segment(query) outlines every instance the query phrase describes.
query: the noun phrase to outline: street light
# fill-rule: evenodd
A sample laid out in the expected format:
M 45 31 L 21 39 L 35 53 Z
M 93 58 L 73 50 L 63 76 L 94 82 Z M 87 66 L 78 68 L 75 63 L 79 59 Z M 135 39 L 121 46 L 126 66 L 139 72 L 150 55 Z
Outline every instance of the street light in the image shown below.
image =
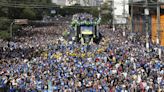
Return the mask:
M 130 27 L 131 25 L 131 30 L 130 34 L 132 34 L 133 30 L 133 8 L 134 8 L 133 4 L 133 0 L 131 0 L 131 16 L 130 19 L 131 23 Z
M 12 28 L 13 28 L 13 24 L 20 25 L 24 24 L 28 24 L 28 19 L 15 19 L 15 20 L 11 22 L 10 27 L 10 37 L 11 39 L 13 35 Z
M 158 46 L 160 42 L 159 41 L 159 37 L 160 33 L 159 35 L 160 29 L 160 9 L 159 0 L 157 0 L 157 34 L 156 43 Z
M 114 4 L 114 0 L 111 0 L 112 5 L 111 3 L 112 7 L 113 12 L 112 10 L 113 14 L 112 12 L 113 16 L 113 31 L 115 31 L 115 18 L 114 9 L 115 11 Z
M 146 48 L 148 52 L 149 50 L 149 40 L 148 27 L 148 21 L 149 9 L 148 10 L 147 5 L 145 9 L 146 10 L 144 10 L 146 18 Z
M 161 29 L 160 22 L 160 0 L 157 0 L 157 34 L 156 43 L 158 47 L 159 45 L 158 49 L 158 53 L 160 60 L 161 58 L 161 53 L 160 42 L 159 38 L 160 40 L 160 27 Z
M 10 38 L 12 38 L 12 27 L 15 22 L 14 20 L 12 23 L 11 21 L 10 28 Z
M 99 16 L 100 18 L 100 13 L 101 7 L 100 9 L 101 6 L 98 7 Z

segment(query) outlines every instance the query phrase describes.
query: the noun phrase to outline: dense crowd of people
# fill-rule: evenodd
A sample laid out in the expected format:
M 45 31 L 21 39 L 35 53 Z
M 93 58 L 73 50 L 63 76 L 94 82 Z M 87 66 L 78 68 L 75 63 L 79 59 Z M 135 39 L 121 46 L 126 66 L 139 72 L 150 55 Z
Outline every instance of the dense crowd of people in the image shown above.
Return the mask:
M 122 36 L 122 31 L 121 29 L 113 31 L 107 27 L 103 26 L 100 27 L 104 38 L 102 40 L 99 44 L 92 44 L 88 50 L 88 46 L 78 44 L 75 42 L 68 42 L 64 39 L 62 39 L 62 32 L 67 28 L 66 24 L 65 26 L 57 25 L 59 26 L 47 27 L 32 28 L 27 27 L 22 29 L 26 34 L 21 37 L 16 37 L 11 41 L 0 40 L 0 87 L 5 89 L 2 91 L 9 92 L 16 92 L 16 90 L 19 92 L 51 92 L 55 91 L 64 92 L 73 92 L 77 91 L 92 92 L 164 92 L 164 59 L 159 57 L 157 49 L 151 44 L 149 52 L 145 47 L 145 36 L 141 36 L 133 40 L 127 36 Z

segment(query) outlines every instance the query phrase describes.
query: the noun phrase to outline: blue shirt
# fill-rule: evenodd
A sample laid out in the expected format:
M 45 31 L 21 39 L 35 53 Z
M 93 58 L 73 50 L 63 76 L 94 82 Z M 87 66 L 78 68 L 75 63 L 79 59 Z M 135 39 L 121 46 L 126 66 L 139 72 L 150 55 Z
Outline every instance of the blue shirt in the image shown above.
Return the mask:
M 159 62 L 155 64 L 155 68 L 158 69 L 160 69 L 161 65 L 161 63 Z
M 10 91 L 8 92 L 15 92 L 15 89 L 14 88 L 10 88 Z
M 121 92 L 122 90 L 122 88 L 121 87 L 117 87 L 116 90 L 116 92 Z

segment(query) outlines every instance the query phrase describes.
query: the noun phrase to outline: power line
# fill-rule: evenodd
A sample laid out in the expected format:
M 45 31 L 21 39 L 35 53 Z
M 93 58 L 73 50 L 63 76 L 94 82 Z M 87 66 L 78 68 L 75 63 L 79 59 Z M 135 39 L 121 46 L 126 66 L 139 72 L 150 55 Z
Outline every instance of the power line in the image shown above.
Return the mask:
M 20 3 L 16 2 L 11 1 L 13 2 L 8 2 L 0 1 L 0 3 L 13 4 L 29 4 L 36 5 L 38 3 L 32 2 L 21 3 L 19 2 Z M 144 5 L 144 3 L 136 2 L 135 1 L 134 5 Z M 148 5 L 156 5 L 158 3 L 154 2 L 152 3 L 148 3 Z M 122 4 L 122 5 L 125 3 L 122 2 L 114 2 L 114 4 Z M 125 2 L 126 5 L 130 5 L 132 4 L 128 2 L 126 4 Z M 162 4 L 164 5 L 164 3 L 159 3 Z M 47 4 L 43 4 L 41 5 L 45 5 Z M 49 5 L 51 5 L 50 3 Z
M 33 4 L 32 3 L 27 5 L 28 4 L 21 4 L 23 3 L 16 4 L 8 3 L 0 2 L 0 6 L 8 7 L 21 8 L 29 7 L 30 8 L 60 8 L 61 6 L 57 5 L 50 4 L 48 5 L 43 5 L 37 4 L 39 5 Z M 76 8 L 80 9 L 81 8 L 86 9 L 95 8 L 99 6 L 83 6 L 79 7 L 73 6 L 62 6 L 63 8 L 65 7 L 70 8 Z
M 31 2 L 22 3 L 12 2 L 6 2 L 0 1 L 0 6 L 9 7 L 20 8 L 24 8 L 28 6 L 30 8 L 56 8 L 60 7 L 62 6 L 61 5 L 47 4 L 48 5 L 44 4 L 38 4 Z M 63 6 L 61 7 L 73 8 L 85 8 L 83 9 L 87 8 L 86 9 L 93 7 L 100 7 L 98 6 L 84 6 L 80 7 L 70 6 Z M 135 7 L 145 7 L 144 4 L 145 3 L 134 2 L 136 3 L 133 3 L 134 8 Z M 114 4 L 125 5 L 132 5 L 131 3 L 116 2 L 114 2 Z M 147 7 L 151 7 L 154 8 L 152 7 L 156 8 L 157 3 L 156 2 L 154 3 L 148 3 L 149 6 Z M 160 3 L 160 5 L 164 5 L 164 3 Z

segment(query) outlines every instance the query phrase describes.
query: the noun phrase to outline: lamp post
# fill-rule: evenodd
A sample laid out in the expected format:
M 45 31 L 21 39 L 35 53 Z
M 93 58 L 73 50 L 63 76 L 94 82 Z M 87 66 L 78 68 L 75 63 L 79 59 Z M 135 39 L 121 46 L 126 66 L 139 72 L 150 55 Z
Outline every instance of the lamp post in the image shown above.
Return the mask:
M 98 30 L 100 26 L 100 24 L 98 23 L 97 27 L 96 25 L 97 29 L 96 34 L 94 34 L 95 38 L 97 36 L 99 39 L 99 31 Z M 99 17 L 97 22 L 99 22 L 99 19 L 100 21 L 101 19 L 101 4 L 99 8 L 98 6 L 99 16 L 97 17 Z
M 160 37 L 160 0 L 157 0 L 157 32 L 156 36 L 157 34 L 156 41 L 156 45 L 159 46 L 160 44 L 160 39 L 159 41 Z M 161 57 L 161 49 L 162 48 L 158 47 L 158 53 L 160 59 Z
M 100 11 L 101 9 L 101 4 L 98 8 L 99 16 L 98 17 L 102 16 L 101 15 Z
M 157 34 L 156 40 L 156 44 L 159 45 L 159 38 L 160 26 L 160 9 L 159 0 L 157 0 L 157 32 L 156 36 Z
M 145 8 L 146 6 L 144 13 L 145 11 L 146 23 L 146 48 L 148 52 L 149 50 L 149 39 L 148 26 L 148 20 L 149 12 L 148 5 L 148 1 L 146 0 L 145 3 Z
M 126 26 L 126 22 L 125 11 L 125 0 L 123 0 L 123 24 L 124 22 L 124 18 L 125 20 L 125 24 L 123 26 L 123 36 L 126 36 L 125 31 Z
M 112 23 L 113 27 L 113 31 L 115 31 L 115 17 L 114 8 L 115 10 L 114 5 L 114 0 L 111 0 L 112 8 L 113 19 Z
M 12 28 L 13 28 L 13 24 L 20 25 L 24 24 L 28 24 L 28 19 L 15 19 L 11 22 L 10 27 L 10 37 L 11 39 L 13 35 Z
M 12 23 L 11 21 L 10 28 L 10 38 L 12 38 L 13 32 L 12 34 L 12 29 L 13 25 L 15 22 L 14 20 Z
M 131 33 L 130 31 L 131 35 L 133 31 L 133 7 L 134 9 L 133 4 L 133 0 L 131 0 L 131 18 L 130 16 L 131 24 Z

